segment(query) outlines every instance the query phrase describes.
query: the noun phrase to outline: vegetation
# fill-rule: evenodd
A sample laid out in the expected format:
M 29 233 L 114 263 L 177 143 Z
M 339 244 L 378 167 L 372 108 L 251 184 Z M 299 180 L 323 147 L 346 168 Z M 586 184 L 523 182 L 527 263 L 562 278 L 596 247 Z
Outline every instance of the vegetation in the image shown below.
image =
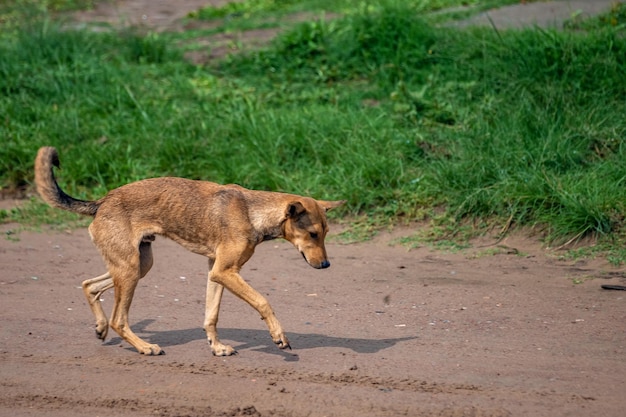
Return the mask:
M 73 194 L 87 198 L 102 196 L 107 190 L 141 178 L 166 175 L 238 183 L 246 187 L 309 194 L 320 198 L 347 199 L 350 204 L 336 215 L 363 222 L 370 227 L 407 220 L 432 219 L 446 231 L 445 240 L 473 219 L 477 233 L 489 225 L 541 227 L 549 241 L 563 243 L 591 236 L 599 239 L 619 263 L 615 250 L 624 243 L 625 222 L 626 50 L 622 5 L 592 23 L 576 21 L 571 30 L 559 31 L 532 29 L 504 31 L 434 25 L 426 11 L 461 3 L 450 0 L 418 3 L 409 1 L 355 2 L 249 0 L 226 8 L 200 11 L 193 19 L 240 19 L 260 25 L 272 16 L 289 12 L 329 10 L 338 14 L 331 19 L 310 19 L 281 34 L 265 49 L 231 56 L 207 65 L 195 65 L 184 59 L 180 41 L 189 34 L 70 30 L 45 12 L 0 31 L 0 185 L 9 190 L 32 183 L 32 161 L 39 145 L 52 145 L 59 148 L 63 169 L 58 175 L 63 187 Z M 34 199 L 27 208 L 0 213 L 0 221 L 45 219 L 52 215 Z

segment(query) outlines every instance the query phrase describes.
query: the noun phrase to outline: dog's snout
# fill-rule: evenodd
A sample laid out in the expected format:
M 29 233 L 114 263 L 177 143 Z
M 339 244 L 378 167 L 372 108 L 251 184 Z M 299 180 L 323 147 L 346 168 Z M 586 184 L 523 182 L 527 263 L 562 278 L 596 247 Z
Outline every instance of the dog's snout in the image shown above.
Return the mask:
M 301 252 L 302 256 L 309 265 L 317 269 L 324 269 L 330 267 L 330 262 L 326 259 L 323 260 L 319 263 L 311 262 L 304 253 L 305 252 Z

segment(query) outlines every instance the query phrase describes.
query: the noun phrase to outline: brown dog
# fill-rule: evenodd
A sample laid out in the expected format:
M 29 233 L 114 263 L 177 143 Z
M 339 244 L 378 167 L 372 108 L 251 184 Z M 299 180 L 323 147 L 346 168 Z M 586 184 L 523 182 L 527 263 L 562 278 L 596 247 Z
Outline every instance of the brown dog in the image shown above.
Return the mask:
M 60 167 L 56 148 L 41 147 L 35 161 L 35 179 L 38 191 L 44 200 L 52 206 L 95 217 L 89 228 L 90 236 L 102 255 L 108 270 L 106 274 L 83 282 L 82 286 L 90 306 L 96 318 L 96 335 L 104 341 L 109 325 L 99 299 L 104 291 L 114 287 L 114 302 L 110 325 L 125 340 L 143 354 L 156 355 L 164 353 L 158 345 L 147 343 L 131 331 L 128 321 L 128 313 L 138 280 L 147 274 L 153 263 L 151 244 L 156 235 L 162 235 L 175 241 L 192 252 L 206 256 L 209 260 L 209 269 L 204 326 L 213 355 L 223 356 L 237 353 L 233 348 L 220 342 L 216 328 L 223 289 L 226 288 L 252 306 L 266 322 L 273 341 L 282 349 L 291 348 L 280 324 L 267 300 L 243 280 L 239 273 L 240 269 L 251 256 L 259 243 L 276 238 L 284 238 L 293 244 L 313 268 L 329 268 L 324 242 L 328 229 L 325 211 L 340 206 L 344 201 L 321 201 L 296 195 L 249 190 L 236 185 L 220 185 L 209 182 L 167 177 L 141 180 L 110 191 L 106 196 L 96 201 L 83 201 L 72 198 L 59 188 L 54 175 L 53 166 Z

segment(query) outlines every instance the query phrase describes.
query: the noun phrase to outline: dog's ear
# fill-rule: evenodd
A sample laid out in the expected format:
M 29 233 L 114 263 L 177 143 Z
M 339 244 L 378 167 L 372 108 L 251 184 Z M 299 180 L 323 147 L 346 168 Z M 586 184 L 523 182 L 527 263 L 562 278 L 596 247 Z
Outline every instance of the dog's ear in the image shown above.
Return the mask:
M 296 201 L 289 203 L 287 207 L 286 214 L 286 218 L 290 218 L 293 219 L 297 218 L 303 214 L 306 210 L 302 203 L 298 201 Z
M 323 201 L 317 200 L 318 204 L 326 211 L 336 208 L 346 203 L 346 200 L 332 201 Z

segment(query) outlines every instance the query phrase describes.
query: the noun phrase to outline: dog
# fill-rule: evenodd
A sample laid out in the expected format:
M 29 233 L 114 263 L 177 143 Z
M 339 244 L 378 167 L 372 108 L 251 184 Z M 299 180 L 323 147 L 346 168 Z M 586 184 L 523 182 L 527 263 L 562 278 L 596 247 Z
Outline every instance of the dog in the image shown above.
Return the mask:
M 152 244 L 157 234 L 169 238 L 192 252 L 206 256 L 209 261 L 209 268 L 204 326 L 213 355 L 226 356 L 236 354 L 236 349 L 220 341 L 216 327 L 224 287 L 253 307 L 267 324 L 272 341 L 281 349 L 292 348 L 268 301 L 241 278 L 239 271 L 253 254 L 256 246 L 265 241 L 282 238 L 292 243 L 312 268 L 322 269 L 330 266 L 324 242 L 329 229 L 326 216 L 326 211 L 341 206 L 345 201 L 323 201 L 291 194 L 250 190 L 237 185 L 221 185 L 210 182 L 171 177 L 152 178 L 130 183 L 108 192 L 105 197 L 95 201 L 86 201 L 72 198 L 59 187 L 54 174 L 54 167 L 61 168 L 57 151 L 54 147 L 42 147 L 38 151 L 35 163 L 35 185 L 43 200 L 54 207 L 94 217 L 88 229 L 92 241 L 101 253 L 108 271 L 104 274 L 84 281 L 82 287 L 90 307 L 96 319 L 96 336 L 105 341 L 109 326 L 141 354 L 158 355 L 165 353 L 157 344 L 150 344 L 138 337 L 129 326 L 128 313 L 138 281 L 146 275 L 153 265 Z M 100 301 L 101 293 L 114 287 L 114 300 L 110 323 L 104 313 Z

